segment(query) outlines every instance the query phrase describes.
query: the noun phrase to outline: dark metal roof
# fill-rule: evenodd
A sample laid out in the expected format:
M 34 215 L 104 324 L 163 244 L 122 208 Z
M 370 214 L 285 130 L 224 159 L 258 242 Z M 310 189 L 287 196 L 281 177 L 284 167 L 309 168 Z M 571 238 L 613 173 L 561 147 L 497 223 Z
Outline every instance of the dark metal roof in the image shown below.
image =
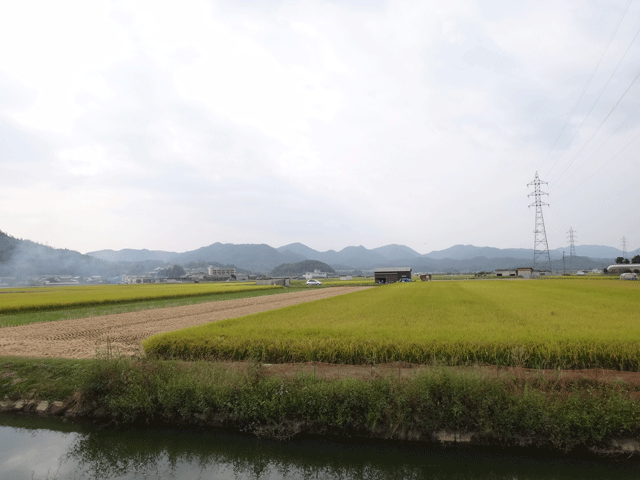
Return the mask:
M 374 269 L 375 274 L 376 273 L 388 273 L 412 271 L 410 267 L 399 267 L 391 268 L 393 267 L 389 267 L 387 268 L 378 268 Z

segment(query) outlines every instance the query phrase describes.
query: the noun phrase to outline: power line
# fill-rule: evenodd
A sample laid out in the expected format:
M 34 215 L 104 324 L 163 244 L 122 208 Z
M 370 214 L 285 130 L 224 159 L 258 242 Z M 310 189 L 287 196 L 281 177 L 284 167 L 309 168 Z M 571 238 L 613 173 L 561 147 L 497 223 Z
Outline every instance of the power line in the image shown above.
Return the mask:
M 615 158 L 623 152 L 628 147 L 633 143 L 640 138 L 640 132 L 637 135 L 615 154 L 597 170 L 594 172 L 581 183 L 572 190 L 559 197 L 557 200 L 561 200 L 572 193 L 583 185 L 592 178 L 604 168 Z
M 568 171 L 568 169 L 591 141 L 599 131 L 602 126 L 610 116 L 617 107 L 636 81 L 640 78 L 640 72 L 639 72 L 615 104 L 603 120 L 598 127 L 592 134 L 582 148 L 577 152 L 569 163 L 565 168 L 559 175 L 558 179 L 562 177 L 562 175 Z
M 586 163 L 590 161 L 602 148 L 605 145 L 610 141 L 613 137 L 631 117 L 637 112 L 640 107 L 640 103 L 620 124 L 612 134 L 600 145 L 585 162 Z M 559 183 L 558 186 L 559 187 L 566 183 L 567 179 Z
M 609 40 L 609 41 L 592 73 L 572 111 L 560 132 L 556 138 L 552 147 L 550 148 L 548 153 L 540 167 L 540 170 L 544 165 L 554 149 L 575 112 L 585 93 L 600 66 L 603 59 L 610 46 L 612 41 L 628 11 L 632 0 L 629 0 L 623 13 L 614 31 Z

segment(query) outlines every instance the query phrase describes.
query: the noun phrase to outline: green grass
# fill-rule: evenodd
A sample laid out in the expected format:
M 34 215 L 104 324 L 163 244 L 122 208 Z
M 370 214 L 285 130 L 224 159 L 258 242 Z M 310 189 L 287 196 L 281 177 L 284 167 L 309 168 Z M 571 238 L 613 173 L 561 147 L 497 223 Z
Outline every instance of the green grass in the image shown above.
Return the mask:
M 310 375 L 299 375 L 290 379 L 267 375 L 259 363 L 233 369 L 226 364 L 167 362 L 146 359 L 40 360 L 3 357 L 0 361 L 0 396 L 11 399 L 30 398 L 64 401 L 74 393 L 87 413 L 100 409 L 110 424 L 138 422 L 206 423 L 211 421 L 265 437 L 288 438 L 299 433 L 357 435 L 391 439 L 427 439 L 437 431 L 473 432 L 480 441 L 516 446 L 525 438 L 535 445 L 567 450 L 577 447 L 606 446 L 609 438 L 636 437 L 640 434 L 640 403 L 632 398 L 638 388 L 620 382 L 607 384 L 585 379 L 568 382 L 511 376 L 491 378 L 443 369 L 425 369 L 410 378 L 373 377 L 369 380 L 346 379 L 326 380 Z
M 436 274 L 432 275 L 432 280 L 436 280 L 440 281 L 447 280 L 467 280 L 476 279 L 475 275 L 469 274 Z
M 0 290 L 0 314 L 34 311 L 50 310 L 103 305 L 111 305 L 141 301 L 161 300 L 199 296 L 222 295 L 250 291 L 267 290 L 282 287 L 268 286 L 258 286 L 254 284 L 236 283 L 201 283 L 197 284 L 154 284 L 132 285 L 103 285 L 48 287 L 32 287 L 5 289 Z
M 496 281 L 424 282 L 391 285 L 262 313 L 154 336 L 143 342 L 145 352 L 163 358 L 200 359 L 250 359 L 267 362 L 319 361 L 352 364 L 402 362 L 451 365 L 472 364 L 519 365 L 536 368 L 608 368 L 637 371 L 640 364 L 640 283 L 591 280 L 576 282 L 548 279 L 544 281 Z
M 16 313 L 6 313 L 0 315 L 0 328 L 4 327 L 25 325 L 33 323 L 83 318 L 155 309 L 229 300 L 290 293 L 295 290 L 280 288 L 273 288 L 265 290 L 249 290 L 222 294 L 218 293 L 207 295 L 173 298 L 161 300 L 141 301 L 142 300 L 126 303 L 119 303 L 111 305 L 86 306 L 61 308 L 50 310 L 39 310 Z

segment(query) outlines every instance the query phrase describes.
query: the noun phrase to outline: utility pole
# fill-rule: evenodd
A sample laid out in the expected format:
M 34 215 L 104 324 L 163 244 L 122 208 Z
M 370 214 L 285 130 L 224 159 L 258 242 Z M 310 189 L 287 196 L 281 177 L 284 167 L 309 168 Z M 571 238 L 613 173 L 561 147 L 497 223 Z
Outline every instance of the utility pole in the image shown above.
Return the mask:
M 546 258 L 549 267 L 549 271 L 551 274 L 551 262 L 543 216 L 542 210 L 542 206 L 548 206 L 547 203 L 542 202 L 541 197 L 543 195 L 548 195 L 548 193 L 541 191 L 540 185 L 549 183 L 540 180 L 537 171 L 534 180 L 526 186 L 534 186 L 534 191 L 528 195 L 529 197 L 534 196 L 534 202 L 528 206 L 530 207 L 535 206 L 536 210 L 534 237 L 534 254 L 532 267 L 535 271 L 536 267 L 536 263 L 541 256 Z
M 622 256 L 624 260 L 627 256 L 627 243 L 626 238 L 627 237 L 623 236 L 621 241 L 622 247 Z
M 565 262 L 565 253 L 563 250 L 563 276 L 566 275 Z
M 575 234 L 576 232 L 570 226 L 570 229 L 568 233 L 568 238 L 570 243 L 570 247 L 569 262 L 570 271 L 572 271 L 572 262 L 573 258 L 576 254 L 575 253 L 575 244 L 574 246 Z

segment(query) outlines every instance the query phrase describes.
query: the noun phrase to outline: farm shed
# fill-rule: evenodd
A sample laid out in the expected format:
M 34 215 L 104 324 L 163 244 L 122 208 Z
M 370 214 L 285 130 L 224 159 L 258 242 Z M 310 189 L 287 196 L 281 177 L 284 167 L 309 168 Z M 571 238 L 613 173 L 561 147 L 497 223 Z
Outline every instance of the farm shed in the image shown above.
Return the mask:
M 399 281 L 402 277 L 406 277 L 411 278 L 412 273 L 412 269 L 409 267 L 396 267 L 394 268 L 378 268 L 374 270 L 375 283 L 380 284 L 393 283 Z
M 497 277 L 515 277 L 516 275 L 516 270 L 500 269 L 499 270 L 495 270 L 495 273 Z
M 516 268 L 516 276 L 524 278 L 531 278 L 535 275 L 534 274 L 533 268 L 529 267 L 525 267 L 521 268 Z

